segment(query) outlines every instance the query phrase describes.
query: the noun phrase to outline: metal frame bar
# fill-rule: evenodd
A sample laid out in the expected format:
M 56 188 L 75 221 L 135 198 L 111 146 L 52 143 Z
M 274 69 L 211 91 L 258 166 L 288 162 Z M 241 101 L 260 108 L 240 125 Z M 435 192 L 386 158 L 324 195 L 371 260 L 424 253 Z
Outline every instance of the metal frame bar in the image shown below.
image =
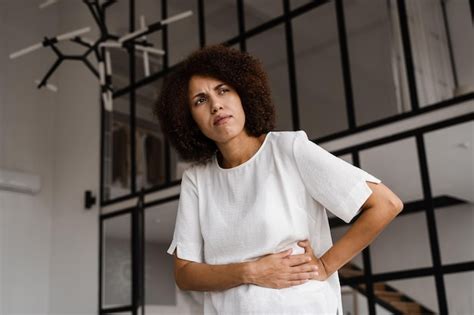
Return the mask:
M 425 209 L 426 219 L 430 244 L 432 260 L 434 271 L 435 280 L 439 310 L 440 314 L 448 314 L 447 306 L 447 302 L 444 279 L 442 274 L 441 265 L 442 265 L 441 260 L 438 234 L 437 229 L 436 220 L 434 212 L 433 199 L 431 188 L 425 144 L 423 134 L 418 134 L 415 136 L 419 161 L 422 183 L 424 202 L 427 207 Z
M 344 82 L 345 103 L 346 107 L 348 124 L 348 129 L 353 130 L 356 126 L 354 103 L 350 65 L 350 59 L 347 40 L 347 35 L 345 23 L 344 6 L 342 0 L 335 0 L 335 7 L 337 23 L 340 53 L 342 71 L 342 75 Z
M 203 48 L 206 44 L 205 22 L 205 7 L 204 0 L 197 0 L 198 6 L 197 4 L 198 10 L 198 14 L 199 34 L 199 43 L 201 48 Z
M 246 37 L 242 35 L 245 34 L 246 27 L 245 26 L 245 21 L 244 4 L 244 0 L 236 0 L 237 14 L 238 28 L 239 38 L 239 42 L 240 50 L 243 51 L 247 51 L 246 41 Z
M 291 108 L 292 122 L 293 130 L 300 130 L 300 125 L 299 110 L 297 85 L 296 66 L 294 50 L 293 35 L 292 22 L 289 13 L 291 12 L 290 5 L 290 0 L 283 0 L 283 7 L 285 19 L 284 23 L 285 23 L 286 48 L 287 52 L 287 60 L 290 92 Z
M 405 0 L 397 0 L 397 5 L 399 16 L 401 35 L 402 39 L 402 43 L 405 60 L 406 71 L 410 96 L 411 104 L 413 111 L 417 111 L 420 109 L 417 90 L 415 71 L 413 57 L 412 53 L 410 36 L 406 6 Z
M 169 47 L 168 30 L 168 26 L 164 25 L 162 32 L 163 36 L 162 37 L 162 46 L 166 53 L 163 57 L 163 70 L 167 73 L 169 66 Z M 165 182 L 167 183 L 171 182 L 171 150 L 169 141 L 165 138 Z M 161 5 L 162 21 L 168 17 L 167 0 L 161 0 L 162 7 Z

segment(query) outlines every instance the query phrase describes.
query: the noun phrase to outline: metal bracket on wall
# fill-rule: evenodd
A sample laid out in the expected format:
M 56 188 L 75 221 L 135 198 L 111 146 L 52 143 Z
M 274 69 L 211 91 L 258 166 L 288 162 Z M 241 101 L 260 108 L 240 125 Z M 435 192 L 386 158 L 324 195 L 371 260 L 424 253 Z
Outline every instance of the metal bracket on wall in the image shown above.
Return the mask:
M 90 209 L 94 204 L 95 206 L 96 201 L 96 197 L 94 196 L 93 195 L 92 191 L 88 190 L 84 192 L 84 201 L 85 207 L 86 209 Z

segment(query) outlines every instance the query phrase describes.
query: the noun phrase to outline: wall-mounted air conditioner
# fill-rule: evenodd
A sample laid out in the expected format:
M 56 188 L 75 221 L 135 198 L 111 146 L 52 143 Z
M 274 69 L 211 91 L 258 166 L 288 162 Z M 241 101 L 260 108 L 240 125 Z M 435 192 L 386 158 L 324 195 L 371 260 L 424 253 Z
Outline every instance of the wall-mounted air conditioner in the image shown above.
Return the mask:
M 39 175 L 13 170 L 8 170 L 0 168 L 0 190 L 3 190 L 17 192 L 31 194 L 35 194 L 39 192 L 41 187 L 41 180 Z

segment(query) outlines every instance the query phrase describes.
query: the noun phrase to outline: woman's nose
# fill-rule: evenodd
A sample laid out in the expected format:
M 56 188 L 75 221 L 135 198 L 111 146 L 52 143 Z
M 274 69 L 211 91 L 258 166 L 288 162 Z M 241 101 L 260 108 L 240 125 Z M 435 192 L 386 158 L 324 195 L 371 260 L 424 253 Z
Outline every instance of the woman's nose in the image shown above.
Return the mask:
M 222 108 L 222 105 L 219 103 L 214 101 L 212 104 L 212 113 L 214 113 L 218 111 L 218 110 Z

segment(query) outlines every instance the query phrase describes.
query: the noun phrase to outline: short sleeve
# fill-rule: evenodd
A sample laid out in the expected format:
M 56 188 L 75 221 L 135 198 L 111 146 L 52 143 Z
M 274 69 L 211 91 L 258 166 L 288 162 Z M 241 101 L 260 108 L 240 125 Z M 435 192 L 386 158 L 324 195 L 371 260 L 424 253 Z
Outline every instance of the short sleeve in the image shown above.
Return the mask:
M 167 251 L 168 254 L 173 255 L 175 248 L 177 251 L 177 257 L 179 258 L 196 262 L 203 262 L 203 240 L 200 227 L 198 201 L 198 197 L 196 183 L 189 168 L 183 172 L 182 176 L 180 197 L 179 200 L 173 239 L 171 244 Z
M 313 198 L 339 218 L 348 223 L 356 216 L 364 203 L 372 193 L 366 181 L 381 183 L 380 179 L 332 154 L 313 142 L 309 140 L 305 131 L 301 130 L 295 132 L 295 136 L 293 144 L 293 155 L 301 178 L 307 190 Z

